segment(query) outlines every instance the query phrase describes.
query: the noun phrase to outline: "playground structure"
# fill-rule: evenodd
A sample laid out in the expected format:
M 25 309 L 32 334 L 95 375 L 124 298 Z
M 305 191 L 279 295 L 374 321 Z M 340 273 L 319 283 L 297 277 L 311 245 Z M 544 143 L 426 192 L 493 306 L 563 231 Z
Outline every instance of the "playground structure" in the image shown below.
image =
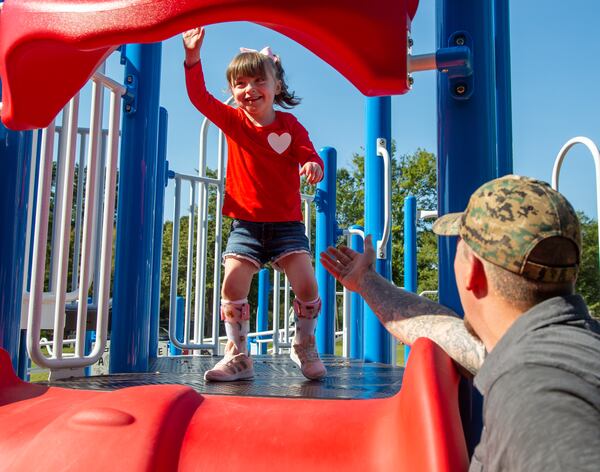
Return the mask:
M 197 177 L 166 171 L 167 112 L 158 105 L 161 43 L 137 44 L 163 40 L 191 26 L 237 20 L 253 21 L 291 37 L 338 70 L 368 97 L 365 168 L 365 227 L 344 230 L 354 247 L 361 248 L 363 233 L 372 233 L 377 244 L 377 271 L 391 276 L 389 149 L 391 129 L 389 95 L 409 92 L 414 71 L 437 69 L 439 122 L 438 213 L 462 210 L 471 192 L 482 183 L 512 170 L 508 17 L 508 0 L 486 0 L 467 7 L 454 0 L 439 0 L 438 50 L 433 54 L 413 56 L 410 23 L 417 10 L 418 0 L 378 0 L 374 2 L 302 1 L 303 9 L 292 8 L 289 2 L 249 0 L 236 3 L 235 10 L 221 0 L 107 2 L 96 0 L 66 3 L 52 1 L 6 0 L 0 13 L 0 73 L 2 80 L 2 155 L 8 163 L 0 184 L 2 200 L 15 203 L 2 208 L 5 229 L 0 237 L 0 345 L 8 354 L 0 352 L 0 456 L 9 458 L 0 471 L 64 466 L 68 458 L 103 469 L 119 464 L 130 470 L 198 470 L 243 467 L 244 457 L 220 454 L 229 418 L 243 418 L 249 451 L 273 451 L 252 461 L 256 467 L 272 465 L 274 460 L 288 469 L 330 470 L 336 466 L 357 470 L 386 470 L 396 465 L 412 470 L 465 470 L 469 449 L 477 439 L 477 415 L 466 387 L 459 390 L 459 377 L 449 358 L 434 344 L 423 339 L 414 345 L 400 390 L 385 398 L 349 399 L 265 398 L 200 394 L 188 387 L 147 385 L 106 393 L 23 383 L 10 372 L 10 363 L 23 379 L 27 375 L 25 346 L 35 363 L 49 367 L 56 378 L 80 375 L 103 354 L 108 332 L 108 314 L 111 309 L 110 371 L 114 374 L 147 374 L 156 359 L 164 188 L 168 179 L 174 183 L 176 197 L 185 183 L 191 186 L 190 229 L 197 225 L 198 240 L 189 240 L 186 294 L 177 293 L 176 277 L 172 277 L 170 338 L 175 348 L 219 352 L 217 310 L 220 265 L 215 263 L 211 337 L 204 339 L 205 264 L 197 263 L 193 274 L 191 260 L 206 254 L 208 188 L 214 189 L 218 208 L 224 172 L 224 140 L 219 136 L 219 166 L 216 179 L 206 176 L 206 155 L 201 153 Z M 379 366 L 393 362 L 392 341 L 368 306 L 346 294 L 344 355 Z M 306 198 L 305 215 L 316 212 L 316 253 L 333 243 L 341 231 L 335 223 L 335 149 L 324 147 L 325 177 L 315 196 Z M 268 272 L 263 272 L 256 334 L 260 354 L 271 341 L 275 355 L 289 345 L 288 298 L 280 315 L 280 275 L 275 273 L 272 310 L 268 306 Z M 320 266 L 316 268 L 323 311 L 316 331 L 321 354 L 334 354 L 335 282 Z M 441 240 L 439 300 L 461 313 L 453 276 L 454 243 Z M 90 77 L 95 82 L 89 130 L 77 128 L 78 99 L 73 97 Z M 416 291 L 416 234 L 407 230 L 405 288 Z M 123 43 L 121 53 L 125 71 L 122 83 L 105 76 L 99 65 Z M 74 356 L 63 354 L 66 309 L 75 310 Z M 50 258 L 50 283 L 45 279 L 50 195 L 55 186 L 52 239 L 57 245 Z M 182 198 L 175 205 L 171 274 L 177 274 L 177 241 Z M 76 221 L 77 257 L 68 282 L 70 220 Z M 79 202 L 83 202 L 83 168 L 87 165 L 85 202 L 71 215 L 77 161 Z M 287 430 L 301 431 L 302 442 L 293 447 L 281 447 Z M 36 464 L 31 450 L 60 449 L 60 454 Z M 53 329 L 50 357 L 43 353 L 40 329 Z M 111 260 L 113 221 L 117 221 L 114 279 L 111 293 Z M 52 184 L 52 169 L 55 149 L 66 158 Z M 405 213 L 413 222 L 418 214 L 415 199 L 408 199 Z M 87 329 L 89 308 L 96 313 L 95 326 Z M 27 405 L 29 413 L 27 428 L 18 407 Z M 100 108 L 105 93 L 111 93 L 109 110 Z M 118 208 L 114 214 L 117 168 L 119 172 Z M 66 106 L 57 132 L 53 118 Z M 184 295 L 184 309 L 177 310 L 177 295 Z M 109 130 L 102 130 L 103 114 L 108 114 Z M 99 441 L 106 446 L 101 454 L 92 446 Z M 128 459 L 122 464 L 114 461 L 121 454 Z M 218 235 L 214 259 L 219 261 Z M 28 212 L 36 199 L 36 213 Z M 54 74 L 38 74 L 51 68 Z

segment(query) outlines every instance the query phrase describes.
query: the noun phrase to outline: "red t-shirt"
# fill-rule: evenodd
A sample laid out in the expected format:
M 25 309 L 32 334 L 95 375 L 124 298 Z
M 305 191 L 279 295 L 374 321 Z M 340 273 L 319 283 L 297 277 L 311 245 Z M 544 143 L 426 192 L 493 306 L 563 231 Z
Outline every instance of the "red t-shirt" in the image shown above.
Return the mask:
M 210 94 L 206 89 L 201 65 L 198 63 L 191 67 L 185 67 L 187 90 L 192 103 L 208 119 L 222 130 L 227 137 L 228 151 L 225 197 L 222 211 L 224 215 L 239 219 L 258 222 L 302 221 L 300 187 L 299 167 L 310 161 L 318 163 L 323 170 L 323 163 L 310 140 L 307 131 L 291 113 L 276 111 L 276 118 L 272 124 L 262 127 L 254 125 L 242 110 L 225 105 Z

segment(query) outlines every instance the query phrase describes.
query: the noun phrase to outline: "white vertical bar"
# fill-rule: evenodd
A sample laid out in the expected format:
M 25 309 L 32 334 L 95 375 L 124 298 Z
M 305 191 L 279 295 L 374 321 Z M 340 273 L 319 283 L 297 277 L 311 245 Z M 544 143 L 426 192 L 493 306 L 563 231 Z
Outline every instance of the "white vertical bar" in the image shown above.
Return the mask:
M 200 184 L 200 190 L 198 196 L 198 208 L 196 262 L 195 297 L 194 313 L 195 325 L 195 339 L 196 343 L 204 343 L 204 332 L 206 296 L 206 266 L 208 223 L 208 202 L 209 198 L 208 185 L 204 182 Z M 198 172 L 200 176 L 206 176 L 207 145 L 206 144 L 208 129 L 210 122 L 205 118 L 201 126 L 199 148 L 199 161 Z M 199 354 L 199 350 L 193 352 Z
M 273 355 L 279 354 L 279 335 L 280 313 L 280 295 L 281 287 L 280 276 L 280 272 L 274 269 L 274 278 L 273 301 Z
M 60 184 L 62 188 L 62 198 L 60 202 L 59 212 L 56 214 L 59 218 L 52 223 L 58 227 L 57 234 L 59 238 L 58 267 L 53 267 L 56 274 L 56 297 L 53 342 L 54 340 L 53 350 L 56 358 L 62 359 L 65 318 L 65 296 L 67 285 L 67 279 L 69 263 L 69 252 L 70 244 L 73 186 L 73 178 L 74 174 L 79 100 L 78 94 L 69 103 L 66 115 L 68 119 L 66 132 L 64 161 L 63 161 Z M 63 138 L 65 132 L 63 127 Z
M 55 125 L 54 120 L 42 133 L 41 151 L 36 210 L 36 218 L 33 255 L 28 323 L 27 349 L 32 361 L 39 365 L 43 364 L 45 358 L 40 349 L 40 332 L 45 274 L 46 248 L 48 237 L 48 222 L 52 181 L 52 167 L 54 148 Z
M 106 344 L 108 325 L 108 318 L 110 295 L 113 238 L 116 192 L 117 163 L 119 143 L 120 105 L 120 97 L 124 90 L 111 90 L 109 121 L 109 134 L 108 139 L 110 143 L 107 162 L 102 229 L 103 227 L 102 243 L 100 259 L 101 272 L 102 276 L 99 282 L 99 297 L 97 313 L 97 340 L 89 357 L 95 362 L 102 354 Z
M 196 187 L 196 182 L 190 182 L 191 186 L 188 215 L 188 250 L 187 257 L 186 280 L 185 316 L 184 327 L 184 339 L 186 344 L 189 344 L 190 340 L 191 314 L 192 300 L 192 287 L 194 251 L 194 231 L 195 223 L 194 219 L 195 213 Z
M 80 138 L 77 183 L 77 190 L 75 206 L 76 212 L 75 218 L 74 241 L 73 257 L 72 264 L 71 290 L 76 290 L 79 274 L 80 253 L 81 249 L 82 215 L 82 211 L 84 180 L 83 176 L 84 174 L 85 161 L 86 141 L 87 135 L 84 131 L 78 132 Z
M 77 318 L 77 330 L 75 348 L 75 352 L 77 356 L 83 357 L 85 353 L 85 332 L 87 321 L 87 301 L 91 275 L 91 271 L 95 262 L 95 252 L 94 241 L 98 207 L 95 203 L 97 193 L 102 197 L 102 187 L 97 191 L 98 175 L 97 171 L 98 145 L 102 131 L 101 112 L 103 106 L 101 90 L 104 88 L 94 81 L 92 85 L 92 100 L 90 112 L 90 126 L 87 153 L 86 187 L 85 192 L 81 255 L 79 291 L 78 299 L 79 299 Z
M 223 132 L 219 130 L 218 151 L 218 160 L 217 177 L 220 181 L 220 185 L 217 188 L 217 195 L 215 209 L 215 249 L 214 258 L 213 299 L 212 336 L 215 353 L 219 353 L 219 342 L 218 338 L 219 332 L 220 308 L 220 289 L 222 242 L 222 221 L 223 219 L 221 210 L 223 202 L 223 190 L 225 159 L 225 140 Z
M 176 301 L 177 295 L 178 269 L 179 247 L 180 220 L 181 190 L 181 179 L 177 176 L 175 179 L 175 201 L 172 236 L 172 257 L 171 270 L 170 299 L 169 322 L 169 334 L 171 341 L 176 340 L 181 343 L 181 340 L 177 339 L 176 328 L 176 324 L 174 320 L 177 315 L 177 305 Z
M 289 279 L 284 275 L 284 341 L 286 344 L 290 344 L 290 326 L 289 321 L 290 299 L 290 286 Z

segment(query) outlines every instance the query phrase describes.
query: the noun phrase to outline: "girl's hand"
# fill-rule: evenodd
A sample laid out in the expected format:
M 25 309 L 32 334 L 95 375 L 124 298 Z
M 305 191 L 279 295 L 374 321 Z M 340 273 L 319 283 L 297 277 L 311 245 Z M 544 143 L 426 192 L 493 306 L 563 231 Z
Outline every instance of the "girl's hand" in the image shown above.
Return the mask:
M 300 176 L 304 175 L 306 176 L 306 180 L 308 184 L 313 185 L 317 183 L 321 180 L 323 176 L 323 172 L 321 168 L 317 163 L 313 162 L 308 162 L 304 164 L 300 171 Z
M 202 27 L 197 27 L 181 33 L 186 56 L 186 65 L 191 66 L 200 61 L 200 50 L 205 34 L 205 29 Z

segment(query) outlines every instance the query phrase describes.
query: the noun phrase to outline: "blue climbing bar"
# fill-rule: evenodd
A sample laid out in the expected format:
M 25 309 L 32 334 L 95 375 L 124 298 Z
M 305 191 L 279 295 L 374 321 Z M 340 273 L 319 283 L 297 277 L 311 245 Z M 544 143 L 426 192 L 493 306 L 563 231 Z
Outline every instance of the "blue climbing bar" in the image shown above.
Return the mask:
M 378 154 L 378 141 L 382 140 L 383 145 L 391 156 L 391 97 L 375 97 L 366 99 L 366 116 L 365 177 L 365 235 L 370 234 L 377 253 L 376 266 L 377 273 L 391 281 L 391 237 L 379 251 L 376 243 L 382 239 L 386 230 L 385 199 L 385 193 L 386 183 L 384 173 L 385 157 Z M 387 363 L 391 363 L 391 339 L 390 335 L 369 306 L 365 302 L 364 309 L 364 360 L 369 361 Z M 391 225 L 391 221 L 387 221 L 387 226 Z
M 361 296 L 357 293 L 351 291 L 350 296 L 350 357 L 354 359 L 364 359 L 364 302 Z M 350 239 L 350 248 L 357 252 L 362 253 L 364 250 L 363 238 L 360 234 L 352 233 Z M 364 232 L 363 226 L 354 225 L 349 228 L 352 230 Z
M 122 60 L 125 64 L 125 82 L 128 92 L 124 105 L 121 151 L 119 169 L 119 193 L 117 213 L 115 264 L 111 334 L 110 373 L 131 372 L 146 372 L 148 368 L 152 277 L 154 221 L 156 186 L 161 48 L 161 43 L 127 45 L 122 53 Z
M 417 291 L 417 202 L 414 196 L 410 195 L 405 199 L 404 206 L 404 289 L 414 293 Z M 406 365 L 410 350 L 409 346 L 404 346 L 404 359 Z
M 159 112 L 158 150 L 156 172 L 156 189 L 154 223 L 153 252 L 151 299 L 149 345 L 149 359 L 156 359 L 158 352 L 160 313 L 161 272 L 162 258 L 163 226 L 165 188 L 167 184 L 167 140 L 168 114 L 166 108 L 160 107 Z M 184 339 L 182 335 L 177 339 Z
M 269 294 L 271 290 L 271 286 L 269 277 L 270 273 L 269 269 L 264 268 L 259 271 L 258 278 L 258 293 L 256 325 L 256 332 L 268 330 L 269 306 Z M 267 336 L 261 335 L 255 340 L 258 354 L 267 354 L 267 344 L 257 341 L 267 338 Z
M 324 163 L 325 170 L 323 180 L 317 184 L 315 201 L 317 210 L 316 219 L 315 253 L 318 257 L 321 252 L 326 251 L 327 247 L 335 244 L 336 236 L 336 192 L 337 152 L 333 147 L 324 147 L 318 152 Z M 335 354 L 335 348 L 335 279 L 325 269 L 321 264 L 317 263 L 315 270 L 319 293 L 322 303 L 322 309 L 317 321 L 316 336 L 317 350 L 322 354 Z

